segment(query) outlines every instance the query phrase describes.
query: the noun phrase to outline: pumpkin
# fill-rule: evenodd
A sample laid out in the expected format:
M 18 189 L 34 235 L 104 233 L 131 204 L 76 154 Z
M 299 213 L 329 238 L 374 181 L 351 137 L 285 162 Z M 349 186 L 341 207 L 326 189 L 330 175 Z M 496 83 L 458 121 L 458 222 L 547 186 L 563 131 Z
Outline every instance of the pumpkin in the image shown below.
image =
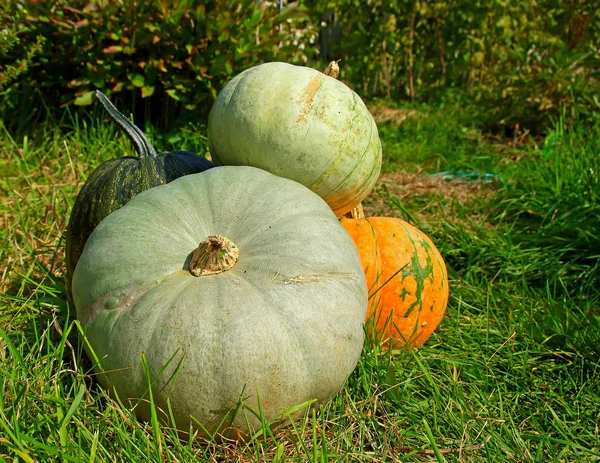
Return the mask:
M 359 251 L 369 290 L 370 305 L 367 315 L 376 336 L 380 341 L 390 341 L 391 346 L 418 347 L 424 344 L 441 322 L 446 310 L 449 295 L 447 271 L 443 258 L 433 243 L 422 231 L 400 219 L 384 217 L 375 217 L 360 220 L 344 218 L 341 223 L 352 237 Z
M 246 165 L 258 167 L 280 176 L 292 179 L 308 187 L 325 199 L 338 216 L 345 214 L 365 198 L 376 182 L 381 168 L 382 152 L 376 123 L 361 99 L 355 92 L 334 77 L 310 68 L 278 62 L 272 62 L 253 67 L 234 77 L 219 93 L 209 115 L 208 128 L 209 149 L 215 165 Z
M 139 356 L 146 355 L 154 402 L 164 411 L 171 407 L 177 428 L 187 431 L 191 423 L 203 434 L 221 432 L 225 426 L 241 437 L 260 427 L 260 422 L 248 409 L 261 413 L 264 419 L 275 422 L 290 408 L 311 400 L 326 401 L 340 388 L 357 363 L 364 341 L 363 325 L 368 303 L 366 282 L 356 247 L 327 204 L 304 186 L 253 167 L 218 167 L 145 191 L 103 220 L 89 238 L 73 277 L 73 294 L 78 318 L 86 333 L 91 358 L 100 360 L 99 381 L 105 388 L 114 389 L 122 400 L 141 398 L 149 388 Z M 151 413 L 145 400 L 134 409 L 140 418 L 147 420 Z M 241 400 L 246 408 L 234 413 Z
M 139 157 L 125 156 L 109 160 L 97 167 L 90 175 L 80 190 L 72 210 L 66 232 L 66 252 L 67 282 L 70 283 L 74 270 L 89 236 L 102 219 L 125 204 L 139 193 L 148 189 L 171 181 L 184 175 L 201 172 L 211 167 L 211 163 L 203 157 L 188 151 L 165 152 L 158 154 L 143 132 L 118 111 L 104 94 L 97 90 L 97 97 L 110 115 L 128 135 L 134 143 Z

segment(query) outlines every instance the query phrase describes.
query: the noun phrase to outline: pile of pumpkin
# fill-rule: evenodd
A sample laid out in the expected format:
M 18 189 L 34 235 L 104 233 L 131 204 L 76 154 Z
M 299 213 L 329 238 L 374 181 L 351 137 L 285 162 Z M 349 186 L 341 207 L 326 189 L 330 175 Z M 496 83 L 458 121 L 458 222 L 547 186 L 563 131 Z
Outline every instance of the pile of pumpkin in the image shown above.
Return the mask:
M 78 318 L 85 331 L 84 345 L 98 372 L 101 385 L 134 407 L 139 418 L 148 419 L 156 412 L 183 432 L 242 436 L 261 426 L 259 416 L 275 424 L 301 413 L 304 405 L 326 401 L 339 390 L 356 365 L 364 343 L 364 324 L 388 346 L 419 346 L 430 336 L 443 317 L 449 295 L 445 265 L 435 246 L 423 233 L 398 218 L 360 218 L 360 203 L 375 185 L 381 168 L 381 145 L 376 124 L 360 97 L 337 79 L 335 62 L 324 72 L 282 63 L 267 63 L 240 73 L 221 91 L 210 113 L 208 131 L 212 162 L 186 150 L 157 154 L 143 132 L 122 115 L 100 91 L 97 97 L 134 143 L 140 157 L 128 156 L 110 160 L 93 171 L 75 201 L 66 235 L 67 275 Z

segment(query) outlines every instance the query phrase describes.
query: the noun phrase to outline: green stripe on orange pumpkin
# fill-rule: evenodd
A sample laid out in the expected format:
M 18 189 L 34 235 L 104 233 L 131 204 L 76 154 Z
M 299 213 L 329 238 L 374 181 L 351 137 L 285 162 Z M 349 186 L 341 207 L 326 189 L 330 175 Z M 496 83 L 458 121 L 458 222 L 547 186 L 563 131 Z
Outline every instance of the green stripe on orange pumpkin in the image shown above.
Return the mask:
M 396 346 L 418 347 L 424 344 L 441 322 L 446 310 L 449 295 L 447 271 L 443 258 L 433 243 L 422 231 L 400 219 L 384 217 L 376 217 L 361 220 L 345 218 L 340 221 L 352 237 L 359 251 L 369 290 L 370 304 L 366 320 L 371 320 L 377 338 Z

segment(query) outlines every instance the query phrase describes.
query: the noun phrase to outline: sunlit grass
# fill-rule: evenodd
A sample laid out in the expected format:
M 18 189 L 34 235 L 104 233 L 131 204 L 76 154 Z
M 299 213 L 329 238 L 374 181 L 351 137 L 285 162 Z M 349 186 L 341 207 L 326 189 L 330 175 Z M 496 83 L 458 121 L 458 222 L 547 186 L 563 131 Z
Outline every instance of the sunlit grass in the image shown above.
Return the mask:
M 98 386 L 64 288 L 63 234 L 77 190 L 93 168 L 106 159 L 134 152 L 122 134 L 101 118 L 69 119 L 58 123 L 46 122 L 24 136 L 0 130 L 0 289 L 0 461 L 245 461 L 363 461 L 367 462 L 476 461 L 597 461 L 600 457 L 600 326 L 598 318 L 597 251 L 598 230 L 585 225 L 598 223 L 598 178 L 585 172 L 598 168 L 600 129 L 589 127 L 586 134 L 560 129 L 561 145 L 552 145 L 556 157 L 546 156 L 549 140 L 506 149 L 456 122 L 421 122 L 421 126 L 382 127 L 388 173 L 406 167 L 426 175 L 440 169 L 460 172 L 476 170 L 499 173 L 500 179 L 486 186 L 486 193 L 459 200 L 433 193 L 386 197 L 388 212 L 413 220 L 428 233 L 449 263 L 451 294 L 447 317 L 423 349 L 388 352 L 369 340 L 356 369 L 337 397 L 292 425 L 270 433 L 265 429 L 246 443 L 180 440 L 172 428 L 156 419 L 148 423 L 136 421 L 133 412 Z M 152 134 L 159 149 L 173 149 L 175 142 L 204 153 L 206 145 L 200 125 L 175 134 Z M 574 260 L 565 258 L 560 243 L 566 246 Z M 409 146 L 420 146 L 419 151 L 406 154 Z M 444 159 L 438 165 L 427 160 Z M 554 203 L 559 212 L 550 215 Z

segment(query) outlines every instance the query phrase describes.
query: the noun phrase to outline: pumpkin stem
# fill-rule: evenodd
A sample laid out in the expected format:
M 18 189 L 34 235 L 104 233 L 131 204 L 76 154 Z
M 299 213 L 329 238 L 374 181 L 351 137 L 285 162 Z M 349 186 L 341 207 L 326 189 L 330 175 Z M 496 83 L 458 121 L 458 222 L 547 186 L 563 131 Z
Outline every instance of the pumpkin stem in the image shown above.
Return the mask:
M 336 60 L 338 61 L 331 61 L 328 65 L 324 71 L 324 74 L 334 78 L 335 80 L 338 77 L 340 69 L 338 64 L 337 63 L 341 60 Z
M 365 219 L 364 209 L 363 211 L 362 203 L 360 203 L 356 206 L 350 211 L 344 215 L 344 217 L 349 218 L 360 220 Z
M 201 242 L 196 250 L 192 254 L 189 265 L 189 270 L 192 275 L 197 276 L 201 276 L 217 274 L 231 269 L 237 262 L 239 258 L 239 250 L 235 244 L 227 238 L 217 235 L 211 235 Z
M 127 134 L 135 145 L 140 157 L 145 157 L 150 156 L 155 157 L 157 156 L 157 152 L 143 132 L 119 111 L 103 93 L 97 90 L 95 94 L 105 109 L 113 119 Z

